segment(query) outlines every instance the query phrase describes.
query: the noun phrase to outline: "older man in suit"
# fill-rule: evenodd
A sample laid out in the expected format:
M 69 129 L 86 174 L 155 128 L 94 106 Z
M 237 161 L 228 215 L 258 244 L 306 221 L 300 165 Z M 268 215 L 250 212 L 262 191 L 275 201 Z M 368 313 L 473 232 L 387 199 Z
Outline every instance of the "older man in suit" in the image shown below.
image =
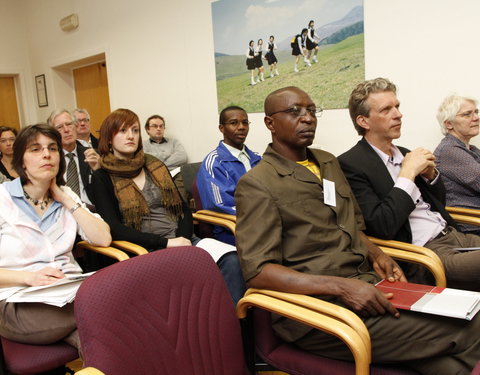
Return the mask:
M 77 124 L 77 141 L 87 148 L 93 148 L 97 151 L 99 140 L 91 132 L 90 114 L 86 109 L 76 108 L 73 112 L 74 118 Z
M 67 109 L 62 109 L 53 111 L 47 121 L 49 125 L 53 127 L 60 132 L 62 139 L 62 145 L 65 157 L 66 165 L 65 180 L 67 185 L 86 203 L 92 205 L 89 185 L 90 185 L 92 171 L 99 168 L 99 156 L 93 148 L 86 148 L 77 141 L 77 125 L 74 117 Z

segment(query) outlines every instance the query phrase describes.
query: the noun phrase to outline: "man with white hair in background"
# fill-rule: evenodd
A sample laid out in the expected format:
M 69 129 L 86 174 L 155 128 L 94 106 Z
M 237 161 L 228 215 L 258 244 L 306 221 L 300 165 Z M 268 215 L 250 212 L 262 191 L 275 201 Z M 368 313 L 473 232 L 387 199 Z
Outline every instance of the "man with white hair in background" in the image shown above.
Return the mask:
M 64 154 L 66 165 L 66 169 L 64 177 L 67 185 L 80 197 L 82 201 L 92 206 L 92 204 L 89 186 L 91 181 L 91 176 L 92 172 L 100 167 L 99 162 L 99 156 L 93 148 L 86 148 L 77 141 L 77 128 L 75 118 L 67 109 L 59 109 L 52 112 L 47 121 L 48 124 L 56 129 L 61 135 Z
M 92 147 L 90 148 L 98 149 L 98 139 L 91 132 L 90 114 L 86 109 L 76 108 L 73 112 L 77 125 L 77 141 L 85 147 L 87 148 Z

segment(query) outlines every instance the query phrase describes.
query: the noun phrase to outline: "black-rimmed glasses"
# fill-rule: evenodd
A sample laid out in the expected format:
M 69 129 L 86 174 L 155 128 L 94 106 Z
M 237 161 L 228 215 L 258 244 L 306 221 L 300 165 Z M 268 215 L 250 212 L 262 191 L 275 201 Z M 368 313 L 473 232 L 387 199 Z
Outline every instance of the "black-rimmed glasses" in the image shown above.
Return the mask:
M 273 112 L 267 115 L 267 116 L 271 116 L 280 113 L 290 113 L 296 117 L 300 117 L 304 116 L 308 113 L 309 114 L 313 117 L 319 117 L 323 114 L 323 109 L 321 108 L 311 107 L 309 108 L 297 106 L 293 106 L 293 107 L 283 110 Z

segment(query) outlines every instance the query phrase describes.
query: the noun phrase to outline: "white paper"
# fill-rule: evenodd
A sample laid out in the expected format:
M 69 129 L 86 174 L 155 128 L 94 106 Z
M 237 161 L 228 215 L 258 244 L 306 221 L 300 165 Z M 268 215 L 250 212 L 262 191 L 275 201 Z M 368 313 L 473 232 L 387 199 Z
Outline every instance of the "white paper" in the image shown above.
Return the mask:
M 21 289 L 6 299 L 6 302 L 13 302 L 17 303 L 28 302 L 33 302 L 44 303 L 60 307 L 64 306 L 64 305 L 73 301 L 77 291 L 84 279 L 85 279 L 95 272 L 84 274 L 66 274 L 65 278 L 60 279 L 54 283 L 48 285 L 40 286 L 26 287 Z
M 457 290 L 455 291 L 447 289 L 438 294 L 432 293 L 428 293 L 411 306 L 411 310 L 414 311 L 424 312 L 433 314 L 442 315 L 471 320 L 480 309 L 480 300 L 479 293 L 474 292 Z
M 232 245 L 224 243 L 214 239 L 210 238 L 204 238 L 199 241 L 195 246 L 203 249 L 209 253 L 216 263 L 224 254 L 234 251 L 236 252 L 236 247 Z

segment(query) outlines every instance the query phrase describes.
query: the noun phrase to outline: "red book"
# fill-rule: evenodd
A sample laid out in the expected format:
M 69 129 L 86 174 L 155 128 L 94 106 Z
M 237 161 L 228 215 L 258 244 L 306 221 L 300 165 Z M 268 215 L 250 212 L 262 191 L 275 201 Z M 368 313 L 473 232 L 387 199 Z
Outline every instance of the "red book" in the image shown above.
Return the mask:
M 426 285 L 403 282 L 391 282 L 383 280 L 375 286 L 385 293 L 393 293 L 393 297 L 389 300 L 396 308 L 401 309 L 422 312 L 471 320 L 480 309 L 480 293 L 450 288 L 444 288 Z

